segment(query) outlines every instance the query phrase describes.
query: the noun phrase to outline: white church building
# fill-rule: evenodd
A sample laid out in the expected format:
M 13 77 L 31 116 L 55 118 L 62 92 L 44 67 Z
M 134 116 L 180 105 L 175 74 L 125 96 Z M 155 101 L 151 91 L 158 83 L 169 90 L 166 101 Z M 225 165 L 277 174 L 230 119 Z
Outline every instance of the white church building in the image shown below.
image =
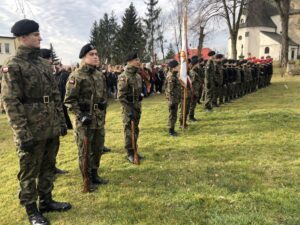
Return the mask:
M 258 58 L 270 56 L 275 60 L 280 60 L 281 54 L 281 32 L 282 32 L 280 15 L 276 7 L 265 0 L 252 0 L 247 8 L 243 12 L 240 22 L 240 27 L 237 40 L 237 56 L 243 56 L 246 58 L 254 56 Z M 300 58 L 300 0 L 292 0 L 291 5 L 291 9 L 289 25 L 289 60 L 295 60 Z M 231 40 L 229 37 L 228 46 L 228 58 L 232 58 L 231 51 Z

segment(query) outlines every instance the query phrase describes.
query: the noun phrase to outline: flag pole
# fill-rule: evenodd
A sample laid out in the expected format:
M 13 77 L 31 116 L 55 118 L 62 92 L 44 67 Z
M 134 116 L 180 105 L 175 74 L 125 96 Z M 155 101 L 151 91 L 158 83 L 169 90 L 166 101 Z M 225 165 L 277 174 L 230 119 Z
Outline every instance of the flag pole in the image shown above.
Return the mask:
M 187 43 L 187 0 L 185 0 L 184 10 L 183 19 L 183 29 L 182 33 L 183 35 L 182 39 L 182 43 L 184 43 L 182 46 L 182 51 L 186 52 L 185 53 L 185 57 L 186 67 L 183 69 L 186 69 L 186 71 L 184 71 L 187 77 L 188 60 Z M 188 93 L 187 92 L 187 87 L 188 83 L 186 78 L 186 82 L 184 86 L 184 91 L 183 108 L 183 120 L 182 129 L 184 130 L 186 129 L 186 125 L 185 127 L 187 116 L 186 118 L 187 97 Z

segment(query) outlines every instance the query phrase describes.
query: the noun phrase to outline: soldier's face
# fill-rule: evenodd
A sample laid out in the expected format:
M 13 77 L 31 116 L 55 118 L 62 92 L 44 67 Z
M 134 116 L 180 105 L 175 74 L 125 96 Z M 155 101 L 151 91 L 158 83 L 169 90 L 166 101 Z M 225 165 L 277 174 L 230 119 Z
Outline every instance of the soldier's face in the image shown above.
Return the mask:
M 22 36 L 21 35 L 20 40 L 22 44 L 23 45 L 30 48 L 40 48 L 40 43 L 42 40 L 42 39 L 39 32 L 35 32 L 31 33 L 27 35 Z
M 84 62 L 89 65 L 95 66 L 99 66 L 100 62 L 97 51 L 96 49 L 90 51 L 85 55 L 84 60 Z
M 128 64 L 135 67 L 136 68 L 140 68 L 140 60 L 141 59 L 137 58 L 135 59 L 134 59 L 128 62 Z

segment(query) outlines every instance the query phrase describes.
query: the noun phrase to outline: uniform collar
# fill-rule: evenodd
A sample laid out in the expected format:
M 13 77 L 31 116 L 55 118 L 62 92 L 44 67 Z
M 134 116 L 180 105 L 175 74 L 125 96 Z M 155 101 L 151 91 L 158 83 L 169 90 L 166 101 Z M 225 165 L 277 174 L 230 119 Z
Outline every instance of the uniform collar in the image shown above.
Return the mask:
M 126 68 L 126 72 L 130 74 L 136 74 L 138 72 L 138 68 L 135 67 L 130 65 L 127 65 Z
M 92 74 L 94 71 L 95 73 L 96 67 L 97 66 L 87 65 L 89 64 L 84 64 L 81 66 L 81 70 L 84 72 L 86 72 Z
M 17 56 L 27 59 L 37 59 L 39 57 L 40 53 L 40 49 L 38 48 L 31 48 L 24 46 L 20 46 L 17 51 Z

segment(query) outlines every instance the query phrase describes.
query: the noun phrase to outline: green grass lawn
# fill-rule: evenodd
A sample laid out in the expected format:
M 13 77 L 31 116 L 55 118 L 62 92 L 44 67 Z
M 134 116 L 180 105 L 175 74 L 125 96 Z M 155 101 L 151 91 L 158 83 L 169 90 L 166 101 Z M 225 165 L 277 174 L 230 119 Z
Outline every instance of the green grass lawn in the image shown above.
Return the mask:
M 101 175 L 110 180 L 109 185 L 100 187 L 96 193 L 82 194 L 82 182 L 77 160 L 77 150 L 72 132 L 61 140 L 61 147 L 58 157 L 58 167 L 70 171 L 67 175 L 59 176 L 55 182 L 54 199 L 65 200 L 73 203 L 73 209 L 64 213 L 53 213 L 45 214 L 53 225 L 148 224 L 158 225 L 165 224 L 251 225 L 274 225 L 278 224 L 293 225 L 300 225 L 300 81 L 300 77 L 285 78 L 275 77 L 272 85 L 217 109 L 212 114 L 204 114 L 199 106 L 195 115 L 200 121 L 190 124 L 189 128 L 177 138 L 170 137 L 167 132 L 167 105 L 163 95 L 144 99 L 140 129 L 139 150 L 147 159 L 139 166 L 130 165 L 124 158 L 123 137 L 120 106 L 118 102 L 113 102 L 109 107 L 106 126 L 107 135 L 106 145 L 112 148 L 112 153 L 104 155 L 101 164 Z M 12 139 L 12 135 L 5 116 L 0 115 L 0 225 L 28 224 L 25 210 L 19 205 L 17 173 L 18 169 L 18 160 Z

